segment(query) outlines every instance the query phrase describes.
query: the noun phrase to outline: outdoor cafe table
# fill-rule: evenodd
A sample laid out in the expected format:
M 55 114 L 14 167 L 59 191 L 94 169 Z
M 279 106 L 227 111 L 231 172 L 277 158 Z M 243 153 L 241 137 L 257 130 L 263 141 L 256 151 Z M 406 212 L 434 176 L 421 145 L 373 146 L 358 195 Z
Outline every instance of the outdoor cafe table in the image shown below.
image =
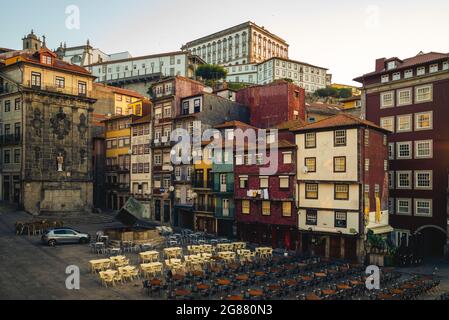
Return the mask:
M 245 249 L 246 247 L 246 243 L 244 242 L 235 242 L 230 244 L 232 245 L 234 250 Z
M 126 256 L 112 256 L 114 257 L 110 257 L 111 262 L 114 263 L 119 262 L 125 260 L 126 260 Z
M 165 248 L 164 251 L 165 255 L 170 258 L 176 258 L 181 256 L 182 254 L 182 248 L 176 247 L 172 247 L 174 248 Z
M 327 274 L 325 273 L 315 273 L 315 276 L 318 277 L 323 278 L 327 276 Z
M 315 294 L 310 294 L 306 296 L 306 300 L 322 300 L 322 298 L 321 298 Z
M 348 285 L 344 284 L 339 284 L 338 286 L 337 284 L 337 288 L 340 290 L 348 290 L 352 288 Z
M 252 289 L 247 292 L 251 295 L 249 296 L 258 297 L 263 296 L 263 294 L 264 294 L 262 290 L 256 289 L 254 290 Z
M 294 279 L 288 279 L 284 282 L 289 286 L 293 286 L 297 285 L 298 281 Z
M 176 289 L 175 292 L 176 296 L 186 296 L 190 294 L 191 292 L 190 290 L 186 289 Z
M 305 281 L 309 281 L 313 280 L 313 278 L 309 276 L 302 276 L 301 279 Z
M 162 267 L 163 267 L 162 263 L 158 262 L 152 262 L 154 263 L 141 264 L 140 267 L 144 274 L 160 272 L 162 272 Z
M 231 251 L 233 250 L 233 246 L 232 244 L 222 243 L 221 244 L 217 244 L 217 251 Z
M 156 262 L 158 260 L 159 256 L 159 252 L 155 251 L 145 251 L 147 252 L 143 252 L 139 253 L 140 262 L 141 261 L 144 263 L 148 261 L 152 262 Z
M 160 286 L 162 283 L 163 282 L 159 279 L 152 279 L 150 282 L 151 285 L 154 286 Z
M 176 281 L 181 281 L 185 279 L 185 276 L 180 274 L 176 274 L 172 276 L 172 279 Z
M 93 272 L 98 267 L 104 264 L 109 263 L 112 261 L 109 259 L 99 259 L 97 260 L 93 260 L 89 261 L 91 271 Z
M 231 251 L 223 251 L 218 253 L 218 256 L 224 260 L 230 261 L 231 260 L 235 259 L 235 253 Z
M 236 276 L 236 280 L 241 281 L 247 281 L 249 280 L 249 276 L 245 274 L 240 275 Z
M 334 290 L 329 290 L 325 289 L 327 290 L 322 290 L 322 293 L 325 295 L 332 295 L 336 294 L 336 291 Z
M 268 284 L 268 289 L 271 291 L 277 291 L 281 289 L 282 287 L 278 284 L 270 284 L 269 286 Z
M 217 282 L 218 285 L 222 286 L 226 286 L 231 284 L 231 281 L 228 279 L 218 279 Z
M 364 283 L 360 281 L 356 280 L 353 280 L 349 282 L 353 285 L 363 285 Z
M 256 270 L 255 275 L 259 277 L 261 276 L 265 276 L 266 274 L 266 272 L 262 271 L 257 271 Z
M 244 300 L 243 296 L 241 295 L 232 295 L 228 297 L 228 300 L 233 301 L 239 301 Z
M 197 288 L 202 291 L 207 290 L 211 289 L 210 288 L 210 286 L 209 285 L 200 283 L 201 284 L 197 284 Z

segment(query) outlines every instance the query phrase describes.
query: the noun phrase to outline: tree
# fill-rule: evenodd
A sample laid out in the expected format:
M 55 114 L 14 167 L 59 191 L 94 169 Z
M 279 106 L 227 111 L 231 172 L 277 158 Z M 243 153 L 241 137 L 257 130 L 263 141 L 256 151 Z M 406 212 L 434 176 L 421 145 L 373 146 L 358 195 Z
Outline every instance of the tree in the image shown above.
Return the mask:
M 315 91 L 314 95 L 320 97 L 331 97 L 339 99 L 349 98 L 352 97 L 352 90 L 348 88 L 343 88 L 339 89 L 331 87 L 327 87 L 325 88 L 319 89 Z
M 225 79 L 227 75 L 227 70 L 222 66 L 210 64 L 203 64 L 198 67 L 195 73 L 196 77 L 200 77 L 208 83 L 214 86 L 218 80 Z

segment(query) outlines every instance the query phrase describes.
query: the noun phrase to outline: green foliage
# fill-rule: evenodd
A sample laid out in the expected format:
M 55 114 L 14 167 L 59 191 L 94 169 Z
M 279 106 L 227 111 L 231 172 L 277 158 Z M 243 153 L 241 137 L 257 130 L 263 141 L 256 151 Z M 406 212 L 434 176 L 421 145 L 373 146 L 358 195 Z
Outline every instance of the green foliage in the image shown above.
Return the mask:
M 339 89 L 331 87 L 327 87 L 322 89 L 318 89 L 314 94 L 316 96 L 324 98 L 327 97 L 331 97 L 340 99 L 353 97 L 352 96 L 352 90 L 348 88 L 343 88 Z
M 153 99 L 154 95 L 153 87 L 151 84 L 148 89 L 147 93 L 151 99 L 152 97 Z
M 293 80 L 289 78 L 284 78 L 281 80 L 287 81 L 285 82 L 293 83 Z
M 207 81 L 208 80 L 216 81 L 218 80 L 225 79 L 227 75 L 227 70 L 222 66 L 210 64 L 205 64 L 199 66 L 196 71 L 196 76 L 201 78 Z
M 249 86 L 248 84 L 242 83 L 236 83 L 232 82 L 234 83 L 227 83 L 227 87 L 231 90 L 233 90 L 237 91 L 245 88 Z

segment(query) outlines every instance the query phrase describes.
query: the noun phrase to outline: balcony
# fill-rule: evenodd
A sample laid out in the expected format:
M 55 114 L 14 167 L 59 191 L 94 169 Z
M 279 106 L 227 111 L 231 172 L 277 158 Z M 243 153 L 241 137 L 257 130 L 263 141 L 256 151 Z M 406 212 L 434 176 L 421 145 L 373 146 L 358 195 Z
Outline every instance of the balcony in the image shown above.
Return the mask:
M 204 212 L 208 212 L 213 213 L 215 212 L 215 206 L 209 205 L 199 204 L 195 204 L 194 207 L 194 211 Z
M 0 138 L 0 146 L 7 146 L 18 145 L 20 144 L 22 140 L 21 135 L 12 134 L 9 134 L 5 135 L 1 135 Z
M 130 184 L 124 183 L 117 183 L 111 182 L 113 183 L 107 183 L 105 184 L 105 188 L 109 190 L 122 191 L 129 191 L 130 189 Z
M 193 186 L 193 188 L 204 189 L 212 189 L 213 187 L 213 182 L 211 181 L 198 180 L 194 180 L 192 184 Z
M 129 166 L 117 165 L 109 165 L 111 166 L 106 166 L 106 171 L 109 172 L 121 172 L 125 173 L 130 171 L 130 167 Z
M 88 90 L 80 92 L 78 86 L 66 87 L 68 86 L 60 87 L 56 86 L 55 84 L 49 83 L 41 83 L 40 85 L 32 84 L 31 81 L 27 81 L 24 85 L 26 87 L 36 90 L 45 91 L 50 93 L 61 94 L 77 96 L 84 97 L 92 97 L 92 91 Z
M 133 193 L 131 196 L 135 199 L 140 201 L 144 201 L 151 200 L 151 194 L 147 193 Z

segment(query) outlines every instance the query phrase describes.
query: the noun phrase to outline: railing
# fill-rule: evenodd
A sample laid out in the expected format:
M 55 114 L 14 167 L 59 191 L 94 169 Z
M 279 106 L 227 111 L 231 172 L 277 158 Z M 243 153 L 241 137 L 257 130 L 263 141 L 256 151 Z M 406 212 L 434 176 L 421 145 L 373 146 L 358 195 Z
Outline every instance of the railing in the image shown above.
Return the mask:
M 106 171 L 107 171 L 116 172 L 114 171 L 129 172 L 130 170 L 130 166 L 111 165 L 110 166 L 106 166 Z
M 20 144 L 22 140 L 20 135 L 10 134 L 6 134 L 8 135 L 1 135 L 0 138 L 0 145 L 4 146 L 7 145 L 16 145 Z
M 69 87 L 65 86 L 63 87 L 59 87 L 54 84 L 50 83 L 40 83 L 39 85 L 33 84 L 32 85 L 31 81 L 27 81 L 24 85 L 26 87 L 37 90 L 46 91 L 53 93 L 65 94 L 84 97 L 90 97 L 92 96 L 92 92 L 93 91 L 85 89 L 87 90 L 83 92 L 80 92 L 78 86 L 73 86 Z
M 106 183 L 105 185 L 106 189 L 121 191 L 129 191 L 130 189 L 130 184 L 122 183 Z
M 214 206 L 202 205 L 195 204 L 194 206 L 194 210 L 196 211 L 207 212 L 215 212 L 215 208 Z

